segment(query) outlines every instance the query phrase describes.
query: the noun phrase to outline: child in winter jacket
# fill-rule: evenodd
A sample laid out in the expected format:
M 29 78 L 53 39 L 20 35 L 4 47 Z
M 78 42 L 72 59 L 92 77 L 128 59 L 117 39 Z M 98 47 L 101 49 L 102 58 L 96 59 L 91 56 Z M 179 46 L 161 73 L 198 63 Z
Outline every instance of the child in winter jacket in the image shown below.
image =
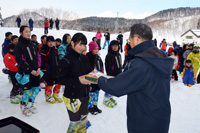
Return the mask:
M 178 64 L 178 57 L 176 56 L 176 52 L 174 49 L 171 53 L 170 57 L 174 59 L 174 62 L 172 74 L 172 79 L 175 79 L 173 80 L 178 81 L 178 76 L 177 75 L 176 68 Z
M 14 52 L 15 45 L 14 44 L 10 44 L 9 46 L 8 44 L 8 51 L 9 51 L 4 57 L 4 63 L 8 69 L 9 71 L 9 75 L 13 85 L 13 87 L 10 93 L 10 102 L 12 103 L 16 103 L 16 104 L 20 103 L 21 97 L 20 95 L 19 97 L 20 92 L 20 90 L 19 92 L 20 87 L 15 77 L 15 76 L 18 71 L 17 63 L 15 59 Z
M 3 44 L 2 45 L 2 56 L 4 57 L 8 52 L 8 46 L 11 42 L 12 33 L 11 32 L 7 32 L 6 31 L 5 36 L 6 37 Z
M 90 73 L 91 72 L 91 68 L 89 67 L 89 63 L 88 58 L 84 55 L 82 53 L 85 49 L 85 45 L 87 45 L 87 39 L 85 35 L 81 33 L 77 33 L 72 37 L 71 44 L 71 49 L 68 54 L 61 59 L 59 63 L 58 72 L 58 80 L 60 84 L 65 86 L 64 94 L 63 95 L 63 99 L 68 111 L 70 122 L 67 132 L 71 133 L 75 133 L 79 132 L 82 133 L 86 133 L 87 116 L 88 112 L 89 91 L 90 87 L 89 84 L 90 82 L 84 78 L 86 74 Z
M 103 46 L 103 50 L 105 47 L 107 43 L 108 47 L 109 49 L 110 39 L 110 33 L 107 29 L 105 35 L 104 33 L 105 41 Z
M 29 39 L 31 34 L 30 29 L 28 26 L 21 26 L 20 28 L 20 32 L 21 36 L 19 37 L 19 41 L 14 50 L 14 53 L 16 61 L 18 64 L 18 72 L 15 77 L 16 77 L 17 81 L 22 85 L 22 89 L 24 90 L 24 93 L 21 100 L 20 105 L 22 113 L 27 116 L 31 116 L 33 114 L 37 113 L 37 110 L 35 106 L 34 105 L 35 99 L 38 94 L 40 89 L 39 86 L 40 75 L 42 75 L 40 70 L 41 62 L 41 57 L 38 51 L 38 48 L 33 43 L 32 44 L 30 39 Z
M 57 79 L 57 74 L 59 58 L 57 50 L 55 48 L 55 41 L 53 36 L 48 36 L 47 38 L 47 42 L 46 47 L 42 50 L 41 55 L 42 63 L 41 68 L 44 73 L 45 73 L 45 77 L 44 80 L 46 81 L 47 85 L 45 88 L 46 103 L 47 102 L 52 103 L 52 104 L 56 102 L 56 101 L 60 102 L 64 101 L 59 97 L 60 88 L 61 90 L 61 85 L 58 84 Z M 53 89 L 53 96 L 51 96 L 52 92 L 52 87 Z M 53 87 L 54 85 L 54 89 Z
M 47 36 L 46 35 L 42 35 L 44 36 L 41 36 L 41 44 L 38 45 L 38 49 L 41 54 L 42 48 L 45 44 L 46 46 L 46 40 Z
M 88 51 L 87 56 L 89 60 L 91 71 L 93 71 L 95 69 L 103 73 L 103 63 L 99 55 L 98 54 L 99 49 L 98 44 L 94 41 L 93 41 L 89 43 L 89 53 Z M 102 112 L 97 106 L 98 104 L 99 90 L 101 89 L 95 84 L 91 84 L 92 89 L 90 91 L 90 95 L 89 106 L 88 104 L 89 111 L 90 113 L 95 115 Z
M 196 77 L 196 73 L 194 68 L 193 67 L 191 63 L 192 63 L 191 60 L 186 60 L 185 64 L 186 63 L 185 69 L 184 67 L 182 76 L 183 82 L 185 85 L 190 87 L 195 84 Z
M 112 40 L 109 47 L 108 54 L 106 56 L 105 62 L 105 66 L 107 74 L 107 75 L 112 76 L 116 76 L 122 72 L 121 57 L 120 53 L 119 52 L 119 42 L 117 40 L 113 40 L 113 42 Z M 113 96 L 107 93 L 105 93 L 103 102 L 107 107 L 111 107 L 112 108 L 117 105 L 117 103 L 113 98 Z
M 63 37 L 60 47 L 58 48 L 59 58 L 61 59 L 65 56 L 67 52 L 66 51 L 67 46 L 69 45 L 71 41 L 71 37 L 70 34 L 65 34 Z

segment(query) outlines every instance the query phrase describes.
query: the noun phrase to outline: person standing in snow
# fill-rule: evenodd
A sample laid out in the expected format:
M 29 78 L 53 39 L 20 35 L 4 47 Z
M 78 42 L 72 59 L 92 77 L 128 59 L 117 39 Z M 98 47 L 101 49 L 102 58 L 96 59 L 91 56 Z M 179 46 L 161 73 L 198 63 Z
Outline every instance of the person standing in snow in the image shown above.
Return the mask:
M 191 60 L 186 60 L 185 64 L 186 63 L 185 69 L 184 67 L 183 71 L 182 78 L 184 85 L 185 85 L 189 87 L 190 87 L 195 84 L 196 77 L 196 73 L 194 68 L 191 63 L 192 63 Z
M 123 36 L 121 31 L 119 31 L 119 35 L 117 36 L 117 40 L 119 43 L 121 51 L 122 54 L 123 50 Z
M 99 29 L 97 33 L 96 32 L 97 43 L 99 47 L 99 50 L 101 50 L 101 41 L 102 35 Z
M 40 89 L 39 86 L 40 77 L 42 76 L 40 69 L 41 63 L 41 57 L 38 50 L 37 46 L 32 43 L 30 39 L 31 33 L 30 28 L 27 26 L 21 26 L 20 29 L 20 34 L 19 41 L 14 50 L 14 53 L 16 61 L 18 64 L 18 72 L 15 77 L 16 77 L 17 81 L 22 85 L 24 92 L 20 104 L 21 111 L 24 115 L 29 116 L 30 116 L 33 114 L 37 113 L 37 110 L 34 103 L 35 101 L 35 99 L 38 94 Z
M 77 33 L 72 37 L 71 42 L 71 49 L 68 54 L 61 59 L 59 63 L 58 70 L 58 80 L 60 84 L 65 86 L 64 94 L 63 95 L 63 99 L 68 111 L 70 122 L 67 133 L 85 133 L 87 132 L 86 128 L 87 120 L 88 109 L 89 93 L 90 86 L 89 85 L 89 81 L 85 79 L 85 75 L 91 72 L 91 70 L 89 66 L 89 62 L 88 58 L 84 55 L 82 53 L 85 49 L 85 45 L 87 45 L 87 39 L 85 35 L 81 33 Z
M 151 29 L 148 25 L 139 23 L 141 24 L 135 24 L 131 27 L 130 36 L 130 44 L 131 48 L 128 53 L 132 57 L 134 57 L 125 68 L 124 72 L 123 72 L 114 78 L 108 79 L 104 77 L 100 77 L 97 82 L 99 87 L 105 92 L 118 97 L 125 95 L 127 95 L 127 124 L 129 133 L 168 133 L 169 129 L 171 110 L 169 98 L 170 96 L 170 84 L 172 68 L 174 63 L 174 60 L 170 58 L 162 51 L 158 49 L 155 45 L 154 41 L 152 40 L 153 34 Z
M 170 52 L 170 56 L 173 60 L 174 58 L 174 62 L 172 74 L 172 79 L 175 79 L 173 80 L 178 81 L 178 76 L 176 70 L 176 68 L 178 64 L 178 57 L 176 56 L 177 54 L 175 50 L 172 50 L 171 54 Z
M 167 39 L 162 39 L 164 40 L 160 43 L 160 47 L 162 51 L 166 52 L 167 45 L 166 40 Z
M 195 74 L 196 76 L 199 69 L 200 58 L 199 47 L 198 45 L 194 45 L 193 51 L 188 55 L 187 59 L 192 61 L 192 66 L 193 66 L 195 70 Z M 196 77 L 195 78 L 196 80 Z
M 29 26 L 31 30 L 32 32 L 33 30 L 33 25 L 34 23 L 31 17 L 29 20 Z
M 47 36 L 46 35 L 42 35 L 44 36 L 41 36 L 40 40 L 41 38 L 41 44 L 38 45 L 38 49 L 41 54 L 42 48 L 42 47 L 46 45 L 46 40 Z
M 185 65 L 185 61 L 186 61 L 188 56 L 193 50 L 193 44 L 188 44 L 190 45 L 186 46 L 186 50 L 183 54 L 184 61 L 184 65 Z
M 105 62 L 105 66 L 107 75 L 111 76 L 115 76 L 119 75 L 122 71 L 122 65 L 121 56 L 119 52 L 120 48 L 119 43 L 117 40 L 112 40 L 109 46 L 108 54 L 106 55 Z M 115 99 L 114 101 L 113 95 L 105 92 L 103 103 L 105 105 L 112 108 L 117 105 L 117 103 Z
M 6 32 L 5 35 L 5 39 L 3 44 L 2 45 L 2 56 L 4 57 L 8 52 L 8 46 L 11 42 L 12 34 L 11 32 Z
M 58 48 L 59 58 L 60 59 L 61 59 L 66 55 L 67 51 L 66 50 L 68 45 L 70 44 L 71 40 L 71 35 L 67 33 L 63 35 L 62 41 L 60 47 Z
M 20 93 L 20 86 L 15 77 L 15 76 L 18 71 L 18 69 L 14 54 L 14 52 L 15 44 L 9 44 L 8 46 L 8 50 L 9 52 L 5 55 L 3 60 L 5 65 L 8 69 L 9 71 L 8 73 L 10 78 L 12 82 L 13 87 L 10 93 L 10 102 L 16 104 L 20 103 L 21 98 Z
M 16 20 L 16 22 L 19 29 L 21 25 L 21 18 L 18 16 Z
M 63 102 L 62 98 L 59 97 L 60 89 L 61 89 L 61 85 L 59 84 L 58 83 L 57 77 L 58 69 L 59 58 L 57 50 L 55 44 L 55 40 L 53 36 L 48 36 L 46 40 L 46 47 L 42 50 L 41 54 L 41 58 L 42 62 L 41 65 L 41 69 L 45 74 L 44 80 L 46 81 L 47 85 L 45 88 L 45 94 L 46 102 L 54 104 L 56 101 L 60 103 Z M 52 89 L 53 91 L 53 96 L 52 93 Z
M 52 31 L 53 27 L 54 22 L 52 18 L 49 20 L 50 26 L 49 27 Z
M 98 43 L 97 45 L 96 41 L 93 41 L 89 43 L 89 53 L 88 51 L 87 56 L 89 60 L 91 71 L 93 71 L 95 69 L 103 73 L 103 63 L 100 56 L 98 54 L 99 50 Z M 95 84 L 91 84 L 92 89 L 90 90 L 89 97 L 90 97 L 89 99 L 89 103 L 88 108 L 90 109 L 88 109 L 91 114 L 95 115 L 102 112 L 103 111 L 99 109 L 98 106 L 99 92 L 100 88 Z
M 107 28 L 105 35 L 104 33 L 105 41 L 103 46 L 103 50 L 107 44 L 109 49 L 110 39 L 110 33 L 108 29 Z
M 44 25 L 44 34 L 47 35 L 48 33 L 49 22 L 47 18 L 45 18 Z
M 57 17 L 55 21 L 56 27 L 56 29 L 59 30 L 59 23 L 60 21 Z

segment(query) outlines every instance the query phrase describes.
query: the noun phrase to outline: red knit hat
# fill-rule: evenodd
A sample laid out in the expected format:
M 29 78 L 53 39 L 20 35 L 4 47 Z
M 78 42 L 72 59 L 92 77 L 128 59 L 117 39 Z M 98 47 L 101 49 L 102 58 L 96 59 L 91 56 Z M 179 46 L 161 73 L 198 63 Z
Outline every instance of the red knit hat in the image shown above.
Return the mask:
M 175 49 L 173 47 L 169 47 L 168 52 L 169 53 L 170 53 Z
M 93 41 L 89 43 L 89 52 L 97 48 L 99 49 L 99 47 L 97 43 L 95 42 L 97 41 Z

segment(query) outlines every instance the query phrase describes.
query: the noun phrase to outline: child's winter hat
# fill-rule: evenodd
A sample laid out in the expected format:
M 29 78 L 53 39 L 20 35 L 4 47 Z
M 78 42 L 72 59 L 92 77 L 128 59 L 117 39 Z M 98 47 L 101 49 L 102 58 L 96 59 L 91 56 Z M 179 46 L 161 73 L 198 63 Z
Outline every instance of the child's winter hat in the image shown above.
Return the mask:
M 169 53 L 170 53 L 175 49 L 173 47 L 169 47 L 168 52 Z
M 93 41 L 89 43 L 89 52 L 92 51 L 97 48 L 99 49 L 99 48 L 98 44 L 94 41 Z

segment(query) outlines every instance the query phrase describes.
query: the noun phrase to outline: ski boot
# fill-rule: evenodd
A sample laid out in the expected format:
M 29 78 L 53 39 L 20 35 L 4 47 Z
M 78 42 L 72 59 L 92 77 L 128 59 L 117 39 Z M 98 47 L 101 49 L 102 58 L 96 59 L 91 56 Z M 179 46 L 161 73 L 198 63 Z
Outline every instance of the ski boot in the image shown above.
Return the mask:
M 17 96 L 13 96 L 10 98 L 10 102 L 14 104 L 19 104 L 21 100 L 21 98 L 20 100 Z
M 110 100 L 103 100 L 103 104 L 107 106 L 108 107 L 113 108 L 115 106 L 113 102 L 109 99 Z
M 23 115 L 24 114 L 26 116 L 31 116 L 32 115 L 32 111 L 31 113 L 29 106 L 28 108 L 28 104 L 21 104 L 20 102 L 20 107 Z
M 109 99 L 114 103 L 115 107 L 117 104 L 116 100 L 115 100 L 112 98 Z
M 94 107 L 94 111 L 95 109 L 98 113 L 102 113 L 102 109 L 101 111 L 97 106 L 98 105 L 94 105 L 93 109 Z
M 56 102 L 54 98 L 50 95 L 45 95 L 46 97 L 46 102 L 48 102 L 54 104 Z
M 60 98 L 58 94 L 53 93 L 53 99 L 54 97 L 55 101 L 59 101 L 57 102 L 61 103 L 63 102 L 62 98 Z

